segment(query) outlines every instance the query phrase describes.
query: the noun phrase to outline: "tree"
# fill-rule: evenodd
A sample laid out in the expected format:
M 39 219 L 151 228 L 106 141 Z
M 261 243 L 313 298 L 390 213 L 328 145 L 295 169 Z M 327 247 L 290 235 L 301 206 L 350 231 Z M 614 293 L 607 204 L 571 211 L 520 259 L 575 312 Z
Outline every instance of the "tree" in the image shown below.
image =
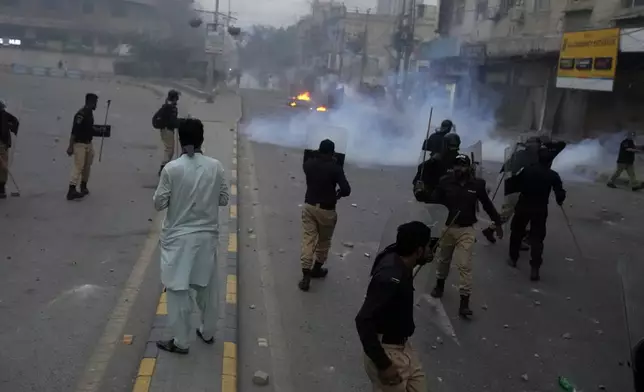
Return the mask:
M 296 50 L 297 38 L 295 26 L 290 26 L 286 28 L 276 28 L 271 26 L 255 25 L 249 31 L 245 39 L 245 45 L 240 48 L 240 63 L 243 69 L 250 70 L 259 70 L 276 73 L 292 66 L 296 65 Z

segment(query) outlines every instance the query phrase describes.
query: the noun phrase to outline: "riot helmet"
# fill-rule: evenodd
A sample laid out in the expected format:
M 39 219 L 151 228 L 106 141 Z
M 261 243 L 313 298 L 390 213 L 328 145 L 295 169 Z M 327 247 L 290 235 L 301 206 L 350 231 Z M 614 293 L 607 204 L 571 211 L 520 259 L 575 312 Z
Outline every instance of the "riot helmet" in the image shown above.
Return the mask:
M 455 133 L 449 133 L 444 136 L 443 141 L 443 150 L 447 152 L 454 152 L 459 150 L 461 142 L 460 136 Z
M 467 177 L 471 174 L 471 167 L 472 163 L 470 157 L 464 154 L 458 154 L 453 161 L 453 170 L 456 177 L 460 179 Z
M 453 128 L 453 123 L 451 120 L 447 119 L 443 120 L 440 127 L 438 131 L 444 133 L 449 133 Z

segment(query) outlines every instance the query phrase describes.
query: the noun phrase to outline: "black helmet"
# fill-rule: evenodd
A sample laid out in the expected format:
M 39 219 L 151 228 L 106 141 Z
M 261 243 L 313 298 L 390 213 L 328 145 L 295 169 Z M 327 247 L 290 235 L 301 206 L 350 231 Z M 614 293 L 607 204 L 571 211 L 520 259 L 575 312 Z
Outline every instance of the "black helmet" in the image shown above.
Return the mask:
M 453 126 L 452 120 L 446 119 L 442 121 L 440 128 L 441 131 L 445 132 L 449 132 L 452 130 Z
M 471 158 L 464 154 L 458 154 L 454 159 L 454 163 L 453 161 L 454 166 L 470 167 L 471 165 Z
M 460 136 L 459 136 L 455 133 L 449 133 L 444 136 L 443 141 L 443 148 L 447 150 L 451 150 L 456 151 L 460 148 L 461 141 Z
M 167 100 L 172 101 L 176 101 L 179 99 L 180 93 L 176 90 L 173 89 L 169 91 L 167 96 Z

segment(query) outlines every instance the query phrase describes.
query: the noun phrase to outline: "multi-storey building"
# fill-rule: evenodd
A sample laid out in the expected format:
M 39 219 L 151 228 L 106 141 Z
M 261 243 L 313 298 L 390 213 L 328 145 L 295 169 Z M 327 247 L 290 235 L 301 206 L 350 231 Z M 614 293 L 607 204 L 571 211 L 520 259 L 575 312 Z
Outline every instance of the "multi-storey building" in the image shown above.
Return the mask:
M 109 74 L 113 72 L 113 63 L 118 54 L 119 45 L 132 43 L 138 37 L 144 36 L 162 38 L 170 35 L 172 26 L 163 21 L 170 20 L 163 15 L 168 9 L 159 4 L 165 0 L 0 0 L 0 64 L 4 67 L 29 68 L 43 69 L 47 70 L 64 69 L 71 73 L 95 74 Z
M 644 125 L 644 117 L 639 114 L 643 98 L 637 63 L 644 63 L 639 54 L 621 53 L 615 57 L 616 73 L 608 91 L 598 91 L 593 87 L 557 87 L 558 62 L 564 34 L 583 30 L 589 42 L 593 42 L 594 30 L 644 26 L 644 0 L 442 0 L 439 14 L 439 38 L 428 44 L 423 51 L 423 57 L 431 61 L 431 78 L 456 86 L 457 106 L 475 109 L 496 108 L 495 116 L 500 127 L 521 130 L 546 130 L 581 137 L 625 127 Z M 633 37 L 639 30 L 621 30 L 622 37 Z M 588 58 L 594 57 L 589 48 Z

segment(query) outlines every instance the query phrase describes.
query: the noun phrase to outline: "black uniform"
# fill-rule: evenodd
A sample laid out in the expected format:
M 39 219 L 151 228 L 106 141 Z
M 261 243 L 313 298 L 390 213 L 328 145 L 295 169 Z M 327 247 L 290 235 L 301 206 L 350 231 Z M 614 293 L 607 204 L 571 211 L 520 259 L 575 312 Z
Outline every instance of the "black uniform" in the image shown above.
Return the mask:
M 72 128 L 72 134 L 74 137 L 74 143 L 88 144 L 92 142 L 94 133 L 94 121 L 93 110 L 87 107 L 83 107 L 75 114 L 74 118 L 74 122 Z
M 307 188 L 305 196 L 305 203 L 313 205 L 319 204 L 327 209 L 335 209 L 338 198 L 350 196 L 351 189 L 343 169 L 331 156 L 320 154 L 307 160 L 303 165 L 303 169 L 306 176 L 306 182 Z M 336 186 L 340 189 L 336 191 Z
M 0 143 L 4 144 L 8 149 L 12 146 L 10 133 L 14 133 L 16 136 L 18 131 L 19 126 L 19 122 L 17 118 L 10 113 L 3 109 L 4 110 L 0 110 Z
M 434 133 L 430 137 L 424 141 L 422 148 L 423 151 L 429 151 L 432 155 L 437 154 L 441 152 L 443 147 L 443 142 L 444 136 L 450 131 L 443 131 L 439 129 Z
M 169 102 L 163 105 L 161 109 L 162 122 L 164 125 L 164 129 L 173 130 L 178 129 L 179 122 L 178 117 L 178 111 L 177 104 Z
M 549 163 L 547 156 L 542 155 L 549 152 L 542 149 L 539 164 L 529 166 L 525 168 L 516 176 L 506 182 L 507 192 L 521 192 L 515 210 L 515 214 L 511 223 L 510 248 L 510 261 L 515 267 L 518 260 L 521 242 L 525 235 L 526 227 L 530 223 L 530 232 L 529 237 L 531 253 L 531 266 L 537 271 L 533 271 L 534 278 L 538 279 L 538 270 L 542 263 L 543 244 L 546 234 L 546 223 L 548 215 L 548 205 L 550 193 L 554 190 L 557 203 L 562 206 L 567 194 L 563 188 L 561 179 L 557 172 L 549 168 Z
M 381 344 L 404 345 L 408 338 L 412 336 L 415 330 L 413 315 L 414 298 L 413 275 L 413 270 L 405 265 L 401 258 L 392 251 L 386 251 L 377 256 L 371 274 L 371 278 L 364 303 L 355 319 L 357 330 L 366 355 L 371 359 L 379 370 L 387 369 L 392 363 Z M 380 340 L 378 335 L 383 335 Z
M 433 156 L 428 160 L 418 165 L 417 172 L 412 182 L 414 188 L 420 180 L 424 184 L 425 192 L 415 192 L 415 196 L 418 201 L 425 202 L 430 202 L 429 199 L 433 191 L 438 185 L 440 180 L 453 166 L 453 159 L 458 153 L 444 154 L 440 153 Z

